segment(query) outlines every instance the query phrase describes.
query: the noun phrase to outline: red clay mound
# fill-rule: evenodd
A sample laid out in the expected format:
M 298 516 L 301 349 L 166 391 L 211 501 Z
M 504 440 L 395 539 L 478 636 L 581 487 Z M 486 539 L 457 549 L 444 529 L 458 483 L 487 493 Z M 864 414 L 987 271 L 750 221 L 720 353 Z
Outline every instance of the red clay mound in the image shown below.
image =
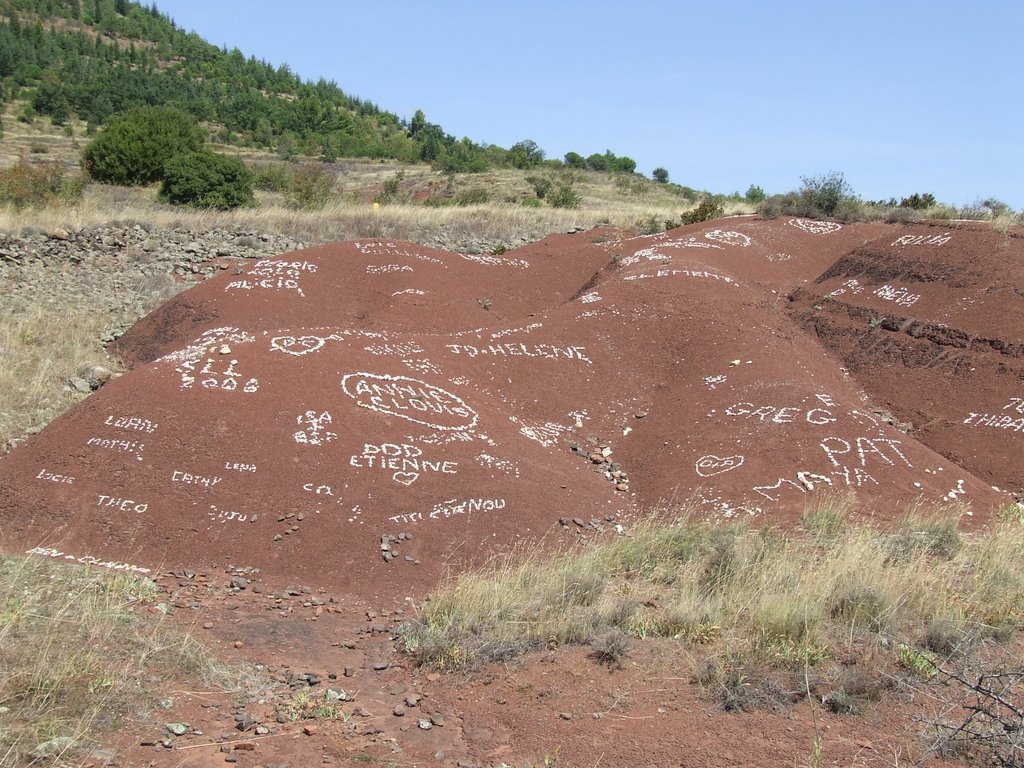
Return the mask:
M 946 224 L 909 226 L 888 233 L 839 259 L 808 288 L 794 293 L 791 311 L 845 366 L 878 405 L 886 407 L 910 435 L 992 484 L 1019 493 L 1024 487 L 1024 464 L 1020 456 L 1024 438 L 1024 242 L 1019 232 L 1001 233 L 984 224 Z
M 142 320 L 119 344 L 133 371 L 108 385 L 1 461 L 0 518 L 8 543 L 46 555 L 122 567 L 253 566 L 271 580 L 319 584 L 374 595 L 406 594 L 430 585 L 446 569 L 482 559 L 519 541 L 565 538 L 583 527 L 608 527 L 665 499 L 695 498 L 706 515 L 790 524 L 810 498 L 827 491 L 855 491 L 882 521 L 902 513 L 912 499 L 967 502 L 980 517 L 1005 500 L 986 484 L 881 418 L 857 383 L 782 311 L 785 295 L 896 230 L 885 225 L 843 226 L 797 220 L 733 219 L 618 242 L 602 231 L 555 237 L 499 256 L 466 256 L 404 243 L 366 242 L 336 244 L 226 270 Z

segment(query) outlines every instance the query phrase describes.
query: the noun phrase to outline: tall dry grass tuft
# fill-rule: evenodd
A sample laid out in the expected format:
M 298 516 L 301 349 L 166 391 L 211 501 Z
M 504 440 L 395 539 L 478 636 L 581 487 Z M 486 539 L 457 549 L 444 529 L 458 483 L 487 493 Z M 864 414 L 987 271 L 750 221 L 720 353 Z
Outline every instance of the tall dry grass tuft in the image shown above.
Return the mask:
M 160 620 L 132 609 L 135 605 L 153 603 L 158 587 L 146 577 L 104 572 L 21 557 L 1 557 L 0 562 L 0 766 L 20 765 L 35 760 L 61 758 L 62 765 L 95 747 L 94 734 L 114 729 L 154 708 L 158 697 L 163 694 L 161 681 L 186 676 L 228 691 L 270 691 L 271 683 L 249 668 L 225 666 L 213 658 L 198 641 Z
M 687 644 L 712 643 L 735 659 L 779 668 L 798 669 L 824 661 L 847 643 L 906 643 L 919 646 L 936 623 L 950 626 L 961 636 L 1005 637 L 1024 622 L 1024 579 L 1018 566 L 1024 556 L 1024 525 L 1010 519 L 983 533 L 955 534 L 955 519 L 922 516 L 922 510 L 891 532 L 849 524 L 852 500 L 828 500 L 823 534 L 784 536 L 770 529 L 751 530 L 739 525 L 720 527 L 689 517 L 687 509 L 676 523 L 643 523 L 627 535 L 567 555 L 543 555 L 533 551 L 506 558 L 484 571 L 461 574 L 437 590 L 416 621 L 403 630 L 406 648 L 423 662 L 443 668 L 472 666 L 539 647 L 592 642 L 614 628 L 636 637 L 669 637 Z

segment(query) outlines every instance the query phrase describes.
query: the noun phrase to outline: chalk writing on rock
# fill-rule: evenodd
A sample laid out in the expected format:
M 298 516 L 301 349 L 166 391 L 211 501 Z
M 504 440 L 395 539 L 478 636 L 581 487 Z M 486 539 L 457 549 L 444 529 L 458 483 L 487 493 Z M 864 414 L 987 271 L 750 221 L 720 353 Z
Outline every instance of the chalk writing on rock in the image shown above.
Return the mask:
M 39 479 L 45 481 L 63 484 L 73 484 L 75 479 L 73 476 L 64 475 L 50 472 L 44 468 L 40 470 L 35 479 Z
M 591 303 L 596 302 L 601 300 L 601 297 L 598 292 L 591 292 L 580 296 L 579 301 L 582 303 Z
M 271 349 L 281 351 L 294 356 L 300 356 L 318 351 L 324 345 L 326 338 L 312 335 L 306 335 L 301 337 L 287 336 L 279 336 L 271 339 Z
M 25 551 L 29 555 L 35 555 L 68 561 L 73 561 L 83 564 L 102 567 L 117 571 L 129 571 L 144 574 L 150 573 L 151 569 L 118 561 L 102 560 L 90 555 L 79 556 L 68 554 L 51 547 L 37 547 Z
M 424 353 L 425 351 L 417 342 L 410 342 L 408 343 L 384 344 L 374 344 L 364 347 L 364 350 L 376 356 L 405 356 Z
M 203 389 L 217 389 L 230 392 L 238 390 L 242 375 L 236 370 L 238 359 L 231 359 L 224 362 L 208 356 L 200 370 L 196 373 L 196 366 L 199 360 L 184 360 L 175 369 L 181 376 L 181 389 L 191 389 L 198 376 Z M 258 391 L 259 383 L 256 378 L 249 378 L 241 387 L 241 391 L 250 394 Z
M 407 359 L 401 361 L 404 366 L 414 372 L 422 375 L 427 374 L 433 374 L 437 375 L 442 373 L 440 368 L 427 358 L 419 358 L 415 359 Z M 453 379 L 453 383 L 457 383 Z
M 113 508 L 122 511 L 130 511 L 141 514 L 145 512 L 148 508 L 148 503 L 140 502 L 130 499 L 121 497 L 117 497 L 101 494 L 97 494 L 97 506 L 105 508 Z
M 806 219 L 790 219 L 787 223 L 805 232 L 813 234 L 829 234 L 838 231 L 843 227 L 839 224 L 834 222 L 810 220 Z
M 92 446 L 107 450 L 129 453 L 135 456 L 138 461 L 142 461 L 142 452 L 144 448 L 144 443 L 138 441 L 134 441 L 96 437 L 91 437 L 86 440 L 86 445 Z
M 496 469 L 506 474 L 515 478 L 519 478 L 520 473 L 518 463 L 512 460 L 499 458 L 485 453 L 480 453 L 476 458 L 477 462 L 482 466 L 491 469 Z
M 318 414 L 315 410 L 309 410 L 296 418 L 296 423 L 305 428 L 294 433 L 293 438 L 299 444 L 322 445 L 337 439 L 337 434 L 327 429 L 328 425 L 332 424 L 333 419 L 330 413 L 325 411 Z
M 528 345 L 520 343 L 500 343 L 485 346 L 461 345 L 452 344 L 446 345 L 447 349 L 456 355 L 465 355 L 472 358 L 479 356 L 504 357 L 524 357 L 557 360 L 565 359 L 572 360 L 579 360 L 588 364 L 592 364 L 585 347 L 581 346 L 574 346 L 560 347 L 549 344 Z
M 103 424 L 119 429 L 152 433 L 156 431 L 158 424 L 143 418 L 132 416 L 120 416 L 108 415 Z
M 735 469 L 742 465 L 744 461 L 744 456 L 740 455 L 721 457 L 714 455 L 706 455 L 699 458 L 695 464 L 695 468 L 698 475 L 702 477 L 709 477 L 727 472 Z
M 739 286 L 731 277 L 704 270 L 674 269 L 660 269 L 653 273 L 642 273 L 623 276 L 623 280 L 632 281 L 644 279 L 670 277 L 680 275 L 696 278 L 712 279 Z
M 744 234 L 738 232 L 716 229 L 704 233 L 707 239 L 729 245 L 734 245 L 742 247 L 749 247 L 751 244 L 751 238 Z
M 314 273 L 318 270 L 316 265 L 305 261 L 299 262 L 292 262 L 277 260 L 266 260 L 260 262 L 246 274 L 246 278 L 253 278 L 230 281 L 225 287 L 225 291 L 270 289 L 275 290 L 293 290 L 301 296 L 305 296 L 299 281 L 300 277 L 305 273 Z
M 894 302 L 900 306 L 910 306 L 914 304 L 921 298 L 920 294 L 911 293 L 904 287 L 895 287 L 887 284 L 880 287 L 874 291 L 874 295 L 885 300 Z
M 208 517 L 211 521 L 222 523 L 233 522 L 244 522 L 248 519 L 248 515 L 240 513 L 234 511 L 222 510 L 215 505 L 211 504 L 209 508 Z
M 431 520 L 447 519 L 458 516 L 471 514 L 475 512 L 492 512 L 501 510 L 506 508 L 506 500 L 502 498 L 468 498 L 463 500 L 455 499 L 446 500 L 435 504 L 429 513 L 413 512 L 391 516 L 389 520 L 394 523 L 407 523 Z
M 806 410 L 797 406 L 786 406 L 782 407 L 769 405 L 755 407 L 754 403 L 746 402 L 741 402 L 730 406 L 724 410 L 726 415 L 736 417 L 742 417 L 747 420 L 755 419 L 762 423 L 782 424 L 791 423 L 798 420 L 814 425 L 823 425 L 836 422 L 836 418 L 829 410 L 822 408 L 815 408 Z
M 362 253 L 368 255 L 374 255 L 397 256 L 406 257 L 441 265 L 444 264 L 442 260 L 417 251 L 411 251 L 394 242 L 382 241 L 357 241 L 354 246 Z
M 407 487 L 415 482 L 424 472 L 430 472 L 446 474 L 457 474 L 458 463 L 453 461 L 432 461 L 423 457 L 423 450 L 419 446 L 404 443 L 400 444 L 385 443 L 381 444 L 365 444 L 362 453 L 350 457 L 350 466 L 357 468 L 368 468 L 381 470 L 392 473 L 392 480 Z
M 1010 415 L 1002 414 L 994 414 L 970 412 L 962 424 L 973 427 L 987 427 L 995 429 L 1011 430 L 1018 433 L 1024 431 L 1024 417 L 1016 418 Z
M 535 330 L 543 327 L 543 323 L 531 323 L 521 327 L 501 329 L 491 333 L 490 337 L 492 340 L 519 333 L 528 334 Z
M 384 274 L 400 272 L 414 272 L 413 267 L 409 265 L 387 264 L 381 265 L 367 265 L 366 270 L 367 274 Z
M 467 260 L 480 264 L 490 266 L 509 266 L 524 269 L 529 268 L 529 261 L 519 258 L 506 258 L 490 255 L 468 254 L 460 253 L 458 255 Z
M 202 475 L 189 473 L 179 470 L 172 470 L 171 482 L 189 485 L 195 485 L 210 488 L 221 482 L 222 478 L 218 476 L 211 477 Z
M 225 461 L 225 469 L 241 472 L 249 472 L 254 473 L 258 470 L 256 464 L 252 464 L 240 462 Z
M 361 407 L 379 413 L 400 418 L 441 431 L 462 431 L 474 429 L 478 420 L 478 414 L 458 396 L 439 387 L 414 378 L 361 372 L 343 375 L 341 382 L 342 390 Z
M 951 238 L 951 233 L 947 232 L 937 235 L 905 235 L 895 240 L 890 247 L 909 245 L 942 245 L 948 242 Z

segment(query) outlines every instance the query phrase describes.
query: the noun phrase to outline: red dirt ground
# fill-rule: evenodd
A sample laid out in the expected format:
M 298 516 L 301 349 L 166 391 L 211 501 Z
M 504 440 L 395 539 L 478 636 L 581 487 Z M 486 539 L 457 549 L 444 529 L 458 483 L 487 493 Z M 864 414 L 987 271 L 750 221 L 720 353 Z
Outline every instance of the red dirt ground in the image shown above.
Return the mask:
M 224 593 L 223 576 L 209 576 L 209 598 L 184 611 L 198 622 L 214 610 L 217 635 L 272 665 L 300 663 L 323 672 L 352 665 L 386 731 L 403 746 L 402 766 L 443 751 L 449 764 L 538 761 L 561 744 L 561 765 L 787 765 L 808 756 L 812 735 L 808 710 L 725 717 L 712 712 L 692 686 L 648 678 L 647 656 L 680 652 L 652 645 L 624 670 L 610 674 L 574 652 L 462 686 L 422 679 L 407 670 L 372 671 L 373 661 L 389 654 L 386 633 L 360 635 L 355 650 L 337 647 L 367 610 L 392 612 L 424 597 L 441 576 L 524 542 L 569 543 L 580 528 L 561 519 L 628 524 L 663 501 L 693 499 L 706 517 L 792 526 L 807 502 L 823 492 L 853 490 L 874 522 L 888 524 L 916 500 L 963 504 L 965 525 L 983 523 L 1024 484 L 1018 453 L 1024 424 L 1021 238 L 971 226 L 900 226 L 738 218 L 626 239 L 602 230 L 553 237 L 499 256 L 459 255 L 404 242 L 345 242 L 227 268 L 140 321 L 116 346 L 130 369 L 1 460 L 0 519 L 6 549 L 156 574 L 257 569 L 266 595 Z M 890 764 L 905 723 L 882 705 L 868 717 L 839 724 L 838 759 Z M 460 727 L 423 731 L 391 714 L 390 678 L 422 688 Z M 313 738 L 286 728 L 257 758 L 279 763 L 276 745 L 305 744 L 291 759 L 341 761 L 358 744 L 327 729 Z M 214 748 L 167 752 L 155 765 L 220 765 L 225 757 Z M 197 589 L 195 579 L 164 576 L 173 591 Z M 306 585 L 308 594 L 287 597 L 287 585 Z

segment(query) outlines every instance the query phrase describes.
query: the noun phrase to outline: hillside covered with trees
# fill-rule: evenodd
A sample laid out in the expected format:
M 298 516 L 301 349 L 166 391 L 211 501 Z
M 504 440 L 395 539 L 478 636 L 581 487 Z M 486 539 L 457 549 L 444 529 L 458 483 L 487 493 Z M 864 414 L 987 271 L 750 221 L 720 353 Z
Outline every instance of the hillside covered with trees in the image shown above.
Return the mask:
M 389 158 L 404 162 L 425 161 L 446 172 L 475 172 L 499 167 L 530 168 L 544 163 L 562 165 L 562 160 L 546 160 L 544 151 L 529 139 L 507 149 L 454 137 L 419 111 L 407 121 L 369 101 L 347 94 L 333 81 L 304 82 L 284 64 L 277 67 L 235 49 L 218 48 L 194 33 L 183 31 L 153 4 L 147 6 L 128 0 L 0 0 L 0 102 L 17 102 L 17 120 L 47 119 L 60 127 L 73 117 L 86 121 L 91 132 L 107 124 L 110 118 L 141 106 L 176 106 L 208 128 L 215 142 L 270 150 L 284 157 L 317 156 L 330 162 L 339 157 Z M 595 170 L 635 172 L 636 161 L 607 152 L 586 157 L 575 152 L 567 153 L 563 164 Z

